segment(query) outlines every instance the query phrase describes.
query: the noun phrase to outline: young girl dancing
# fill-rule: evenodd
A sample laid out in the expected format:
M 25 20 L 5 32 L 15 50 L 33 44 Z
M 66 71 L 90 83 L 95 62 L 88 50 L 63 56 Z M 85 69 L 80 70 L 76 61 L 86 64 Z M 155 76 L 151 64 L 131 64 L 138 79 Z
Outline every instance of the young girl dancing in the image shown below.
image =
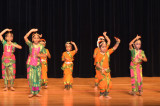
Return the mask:
M 110 72 L 111 71 L 109 65 L 110 55 L 118 48 L 120 41 L 120 39 L 115 37 L 115 38 L 117 42 L 114 46 L 114 47 L 108 50 L 106 50 L 107 48 L 107 43 L 104 41 L 99 42 L 99 46 L 100 52 L 97 54 L 96 59 L 96 64 L 97 76 L 99 81 L 99 85 L 98 83 L 100 90 L 100 98 L 106 97 L 107 98 L 111 98 L 109 95 L 108 97 L 109 91 L 112 85 L 111 81 L 111 77 Z
M 2 63 L 2 77 L 4 80 L 4 82 L 5 86 L 4 91 L 7 91 L 8 89 L 8 81 L 10 81 L 11 90 L 14 91 L 15 89 L 13 88 L 14 82 L 16 71 L 16 59 L 14 54 L 15 50 L 15 48 L 22 49 L 22 47 L 15 42 L 11 42 L 13 41 L 13 33 L 9 32 L 13 30 L 12 29 L 7 29 L 3 30 L 0 34 L 0 40 L 2 41 L 3 47 Z M 2 36 L 5 32 L 6 33 L 5 37 L 5 41 Z
M 42 96 L 38 93 L 40 92 L 41 84 L 41 64 L 40 57 L 46 57 L 46 54 L 45 49 L 43 45 L 38 42 L 40 42 L 40 38 L 43 36 L 37 33 L 35 33 L 39 30 L 37 29 L 31 29 L 24 37 L 24 39 L 26 43 L 29 47 L 29 54 L 27 62 L 27 77 L 29 81 L 30 93 L 29 97 L 33 97 L 34 95 L 40 97 L 38 96 Z M 31 33 L 33 33 L 32 36 L 32 43 L 31 40 L 30 42 L 28 38 Z
M 62 61 L 64 61 L 64 62 L 61 68 L 63 70 L 64 74 L 62 75 L 64 75 L 63 80 L 64 78 L 64 83 L 65 87 L 64 90 L 72 90 L 73 76 L 72 78 L 73 66 L 73 62 L 74 58 L 73 58 L 76 53 L 77 53 L 78 49 L 75 43 L 71 41 L 72 42 L 66 42 L 65 46 L 66 48 L 66 52 L 63 52 L 62 57 Z M 75 50 L 72 50 L 72 44 L 74 46 Z
M 98 38 L 97 45 L 97 49 L 96 47 L 94 51 L 93 58 L 95 59 L 97 55 L 100 51 L 99 46 L 99 42 L 101 41 L 105 41 L 106 38 L 107 42 L 107 46 L 106 49 L 107 51 L 110 45 L 110 40 L 108 36 L 107 35 L 106 36 L 107 32 L 103 32 L 103 36 L 99 36 Z M 98 81 L 99 83 L 97 76 L 97 72 L 96 70 L 95 81 L 95 90 L 99 89 L 98 88 Z M 96 65 L 96 62 L 94 61 L 94 65 Z M 104 38 L 105 36 L 105 40 Z
M 131 90 L 130 94 L 135 95 L 136 95 L 136 92 L 139 92 L 140 97 L 141 96 L 143 91 L 142 85 L 143 85 L 142 69 L 142 61 L 147 62 L 147 59 L 143 50 L 139 49 L 141 48 L 141 41 L 140 38 L 142 37 L 137 35 L 136 38 L 133 39 L 129 44 L 129 49 L 131 52 L 131 56 L 130 71 L 131 78 L 132 88 L 132 92 Z
M 47 58 L 48 56 L 48 58 L 52 58 L 51 57 L 49 50 L 45 48 L 45 51 L 47 57 L 43 57 L 41 57 L 42 70 L 41 68 L 42 72 L 42 75 L 41 80 L 42 78 L 42 82 L 41 86 L 45 88 L 46 90 L 48 87 L 47 83 L 48 85 L 48 79 L 47 75 L 48 69 Z M 45 39 L 41 39 L 40 42 L 44 47 L 46 46 L 46 40 Z

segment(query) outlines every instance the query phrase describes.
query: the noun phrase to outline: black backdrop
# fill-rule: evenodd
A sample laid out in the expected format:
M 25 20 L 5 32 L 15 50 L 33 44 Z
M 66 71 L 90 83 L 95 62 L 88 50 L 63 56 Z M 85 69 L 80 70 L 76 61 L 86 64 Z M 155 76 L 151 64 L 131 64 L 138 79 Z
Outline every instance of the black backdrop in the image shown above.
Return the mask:
M 60 68 L 62 64 L 61 59 L 61 53 L 66 50 L 64 45 L 66 41 L 75 41 L 79 49 L 78 53 L 75 55 L 74 68 L 74 77 L 93 77 L 95 73 L 94 70 L 92 54 L 96 45 L 97 37 L 102 34 L 103 30 L 108 30 L 108 35 L 111 39 L 111 48 L 115 43 L 113 36 L 118 36 L 121 40 L 120 46 L 116 52 L 111 55 L 111 63 L 112 77 L 118 77 L 129 76 L 130 53 L 128 49 L 128 45 L 131 40 L 138 34 L 142 35 L 142 49 L 144 49 L 147 57 L 148 57 L 148 62 L 143 64 L 143 72 L 144 76 L 160 76 L 159 66 L 160 62 L 160 44 L 159 40 L 160 30 L 160 0 L 0 0 L 0 31 L 6 28 L 12 28 L 14 35 L 14 40 L 18 43 L 24 47 L 21 51 L 17 49 L 15 53 L 17 60 L 17 69 L 16 78 L 26 78 L 26 62 L 28 54 L 28 48 L 23 39 L 24 35 L 32 28 L 38 28 L 40 33 L 42 33 L 44 38 L 47 40 L 47 47 L 50 51 L 52 57 L 49 61 L 49 66 L 48 77 L 62 77 L 63 73 Z M 0 55 L 2 55 L 2 43 L 0 49 Z

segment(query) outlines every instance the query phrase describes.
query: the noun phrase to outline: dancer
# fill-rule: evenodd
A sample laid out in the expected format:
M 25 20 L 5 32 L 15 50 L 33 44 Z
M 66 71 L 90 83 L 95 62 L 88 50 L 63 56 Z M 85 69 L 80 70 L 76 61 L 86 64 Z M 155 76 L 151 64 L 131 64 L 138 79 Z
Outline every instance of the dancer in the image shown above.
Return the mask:
M 142 67 L 141 63 L 142 65 L 142 61 L 147 62 L 147 59 L 143 50 L 139 49 L 141 48 L 141 39 L 140 41 L 141 36 L 137 35 L 136 38 L 133 39 L 129 44 L 129 49 L 131 52 L 131 56 L 130 71 L 131 78 L 132 88 L 132 92 L 131 90 L 130 94 L 135 95 L 136 95 L 136 92 L 139 92 L 140 97 L 141 96 L 143 91 L 143 86 L 142 88 L 143 82 Z
M 49 50 L 45 48 L 45 51 L 47 57 L 42 57 L 41 58 L 42 70 L 41 68 L 42 72 L 42 75 L 41 80 L 42 78 L 42 82 L 41 86 L 45 88 L 46 90 L 48 87 L 48 79 L 47 75 L 48 69 L 47 56 L 48 58 L 52 58 L 51 57 Z M 40 42 L 44 47 L 46 46 L 46 40 L 45 39 L 41 39 Z
M 15 42 L 11 42 L 13 41 L 13 35 L 12 31 L 11 33 L 12 29 L 4 29 L 0 34 L 0 40 L 2 41 L 3 47 L 2 65 L 2 77 L 4 80 L 4 84 L 5 86 L 4 91 L 7 91 L 8 89 L 8 83 L 10 80 L 10 86 L 11 86 L 10 88 L 13 92 L 15 89 L 13 87 L 15 78 L 16 70 L 16 59 L 14 53 L 15 52 L 15 48 L 22 49 L 22 47 Z M 5 32 L 6 33 L 5 37 L 5 41 L 2 36 Z
M 29 83 L 30 91 L 31 95 L 30 93 L 29 97 L 33 97 L 34 95 L 40 97 L 38 96 L 42 96 L 38 93 L 40 92 L 41 84 L 41 63 L 40 58 L 42 57 L 46 57 L 46 54 L 44 46 L 41 44 L 40 43 L 40 38 L 43 36 L 37 33 L 35 33 L 39 30 L 37 29 L 31 29 L 24 37 L 24 39 L 26 43 L 29 47 L 29 54 L 27 62 L 27 76 Z M 28 38 L 31 33 L 33 33 L 32 36 L 32 43 L 31 40 L 30 42 Z
M 110 40 L 108 36 L 107 37 L 107 32 L 103 32 L 103 36 L 99 36 L 98 38 L 97 45 L 97 49 L 96 47 L 94 51 L 93 58 L 95 59 L 97 54 L 100 52 L 99 45 L 100 40 L 101 41 L 105 41 L 106 38 L 107 42 L 107 46 L 106 49 L 107 51 L 110 45 Z M 98 88 L 98 81 L 99 83 L 97 76 L 97 72 L 96 70 L 95 81 L 95 90 L 99 89 Z M 94 61 L 94 65 L 96 65 L 96 62 Z M 105 40 L 104 38 L 105 36 Z
M 99 85 L 98 83 L 100 90 L 100 98 L 106 97 L 107 98 L 111 98 L 109 95 L 108 97 L 109 91 L 112 85 L 110 71 L 111 71 L 109 65 L 110 55 L 118 48 L 120 41 L 120 39 L 115 37 L 115 38 L 117 42 L 114 46 L 114 47 L 108 50 L 106 50 L 107 46 L 106 42 L 104 41 L 99 42 L 99 44 L 100 52 L 97 54 L 96 59 L 96 64 L 97 76 L 99 81 Z
M 74 55 L 77 53 L 78 49 L 75 43 L 71 41 L 72 42 L 66 42 L 65 46 L 66 48 L 66 52 L 63 52 L 62 57 L 62 61 L 64 61 L 64 62 L 61 68 L 63 70 L 64 74 L 63 73 L 64 77 L 63 80 L 64 78 L 64 83 L 65 87 L 64 90 L 72 90 L 73 76 L 72 78 L 73 66 Z M 72 50 L 72 44 L 74 46 L 75 50 Z

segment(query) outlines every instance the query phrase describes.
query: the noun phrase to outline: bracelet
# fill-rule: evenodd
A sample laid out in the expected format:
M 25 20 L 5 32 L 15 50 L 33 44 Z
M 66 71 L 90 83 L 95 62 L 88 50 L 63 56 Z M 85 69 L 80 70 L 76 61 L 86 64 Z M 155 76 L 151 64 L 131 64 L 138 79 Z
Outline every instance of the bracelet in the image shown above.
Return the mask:
M 121 42 L 117 41 L 116 44 L 119 44 Z

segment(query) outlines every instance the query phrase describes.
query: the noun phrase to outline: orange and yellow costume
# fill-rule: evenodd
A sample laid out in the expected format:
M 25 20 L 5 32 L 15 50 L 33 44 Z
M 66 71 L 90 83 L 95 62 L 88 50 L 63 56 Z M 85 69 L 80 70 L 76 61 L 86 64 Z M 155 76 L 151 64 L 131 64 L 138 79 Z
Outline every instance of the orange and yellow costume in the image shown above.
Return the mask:
M 76 53 L 74 49 L 73 51 L 68 51 L 70 52 L 67 51 L 62 54 L 62 61 L 64 61 L 64 62 L 61 68 L 62 69 L 64 74 L 63 73 L 64 76 L 63 77 L 65 88 L 70 89 L 68 88 L 72 88 L 73 79 L 72 75 L 73 69 L 73 61 L 74 59 L 73 58 Z
M 41 77 L 42 81 L 41 84 L 42 82 L 42 86 L 47 86 L 48 80 L 47 71 L 48 73 L 48 68 L 47 57 L 41 57 L 41 69 L 42 73 Z M 47 49 L 45 49 L 46 56 L 47 55 L 49 54 L 49 50 Z
M 100 53 L 100 49 L 98 47 L 96 48 L 95 48 L 93 56 L 96 58 L 97 54 Z M 98 86 L 98 81 L 99 83 L 97 76 L 97 71 L 96 69 L 95 80 L 95 86 Z M 96 65 L 96 60 L 94 60 L 94 65 Z M 107 51 L 109 47 L 108 43 L 106 49 L 107 47 Z
M 97 65 L 98 63 L 100 66 L 101 67 L 105 70 L 102 74 L 102 72 L 101 68 L 100 68 L 96 66 L 96 69 L 98 81 L 98 85 L 100 89 L 100 95 L 102 95 L 107 96 L 109 92 L 110 88 L 111 90 L 112 85 L 110 71 L 109 63 L 110 59 L 110 55 L 115 51 L 113 49 L 109 49 L 108 51 L 107 49 L 107 52 L 103 54 L 100 52 L 98 53 L 95 60 Z

